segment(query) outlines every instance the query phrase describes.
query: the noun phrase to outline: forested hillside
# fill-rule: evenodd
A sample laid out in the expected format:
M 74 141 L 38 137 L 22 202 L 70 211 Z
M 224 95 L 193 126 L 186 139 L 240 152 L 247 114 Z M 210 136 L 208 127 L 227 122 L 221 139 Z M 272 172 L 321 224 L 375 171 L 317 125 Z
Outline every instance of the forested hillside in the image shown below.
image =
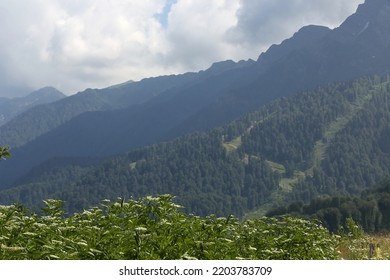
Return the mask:
M 14 188 L 1 192 L 1 203 L 20 201 L 30 206 L 48 197 L 65 200 L 69 212 L 82 209 L 105 198 L 136 197 L 168 193 L 178 196 L 178 201 L 190 212 L 205 215 L 213 213 L 220 215 L 234 214 L 240 216 L 259 207 L 270 208 L 299 199 L 307 202 L 319 195 L 357 194 L 382 180 L 389 170 L 387 139 L 389 130 L 390 116 L 388 111 L 390 86 L 388 78 L 372 77 L 349 82 L 337 83 L 308 92 L 280 99 L 224 127 L 201 133 L 184 136 L 174 141 L 135 150 L 124 155 L 113 157 L 101 163 L 95 163 L 91 160 L 54 159 L 35 169 Z
M 389 148 L 390 126 L 390 113 L 389 109 L 390 103 L 390 86 L 388 82 L 372 85 L 372 88 L 356 88 L 354 92 L 361 92 L 362 94 L 360 99 L 352 105 L 350 113 L 336 120 L 327 130 L 324 137 L 320 142 L 316 143 L 318 150 L 314 158 L 320 159 L 315 162 L 312 172 L 313 176 L 309 176 L 306 180 L 301 182 L 296 189 L 298 196 L 304 198 L 307 202 L 314 196 L 325 193 L 330 194 L 342 193 L 345 194 L 358 194 L 365 188 L 379 182 L 379 181 L 390 173 L 390 152 Z
M 302 201 L 297 201 L 286 206 L 282 206 L 267 213 L 267 216 L 276 216 L 289 214 L 290 215 L 308 219 L 318 219 L 332 232 L 337 232 L 343 228 L 347 227 L 348 218 L 351 218 L 364 228 L 364 230 L 368 232 L 387 231 L 390 227 L 390 176 L 376 187 L 363 191 L 360 196 L 343 196 L 321 197 L 317 198 L 306 204 Z
M 81 209 L 98 202 L 105 197 L 110 198 L 123 197 L 138 197 L 148 194 L 154 195 L 167 193 L 180 194 L 179 201 L 190 211 L 204 215 L 212 213 L 219 215 L 224 215 L 228 213 L 236 213 L 241 216 L 246 210 L 262 203 L 278 185 L 277 177 L 263 159 L 251 159 L 248 163 L 244 163 L 236 154 L 227 154 L 221 142 L 221 136 L 217 131 L 209 134 L 200 134 L 184 137 L 176 141 L 165 143 L 134 151 L 124 156 L 115 157 L 95 167 L 89 167 L 59 166 L 55 168 L 48 166 L 49 172 L 35 178 L 36 182 L 3 192 L 2 198 L 9 196 L 8 201 L 15 199 L 15 193 L 23 202 L 26 197 L 32 203 L 39 201 L 46 196 L 61 198 L 68 202 L 70 210 Z

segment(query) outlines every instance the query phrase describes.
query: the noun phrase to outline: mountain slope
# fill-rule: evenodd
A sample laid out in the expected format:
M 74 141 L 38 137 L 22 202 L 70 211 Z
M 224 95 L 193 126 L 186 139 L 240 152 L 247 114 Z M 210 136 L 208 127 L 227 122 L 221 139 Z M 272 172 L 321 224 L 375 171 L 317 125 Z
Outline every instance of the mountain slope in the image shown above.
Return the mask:
M 179 201 L 189 211 L 204 215 L 215 213 L 226 215 L 233 213 L 240 216 L 249 211 L 253 211 L 260 207 L 267 209 L 297 199 L 308 201 L 319 195 L 336 195 L 357 194 L 371 185 L 379 182 L 390 170 L 390 150 L 388 146 L 390 115 L 389 111 L 390 79 L 373 77 L 346 83 L 338 83 L 277 100 L 259 110 L 233 122 L 227 126 L 204 133 L 185 136 L 173 141 L 139 149 L 98 163 L 67 159 L 52 160 L 40 166 L 19 182 L 18 187 L 0 192 L 1 204 L 19 200 L 28 205 L 36 205 L 42 198 L 53 197 L 67 201 L 69 211 L 89 206 L 104 198 L 115 198 L 119 196 L 139 196 L 169 193 L 178 196 Z
M 2 127 L 0 127 L 0 145 L 7 145 L 15 148 L 23 145 L 85 112 L 102 111 L 120 109 L 134 105 L 141 104 L 167 90 L 167 89 L 174 88 L 181 84 L 190 82 L 195 75 L 188 73 L 177 76 L 165 76 L 152 79 L 145 79 L 137 83 L 129 82 L 103 89 L 88 89 L 54 103 L 37 106 L 23 113 Z

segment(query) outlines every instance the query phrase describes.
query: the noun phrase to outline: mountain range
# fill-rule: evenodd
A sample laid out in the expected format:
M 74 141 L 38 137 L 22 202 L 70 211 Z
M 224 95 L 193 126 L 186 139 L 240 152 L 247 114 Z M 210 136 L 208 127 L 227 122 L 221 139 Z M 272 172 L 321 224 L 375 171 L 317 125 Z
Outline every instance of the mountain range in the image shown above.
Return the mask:
M 228 61 L 213 64 L 209 69 L 195 73 L 150 78 L 137 82 L 130 82 L 103 89 L 90 89 L 52 103 L 36 106 L 20 114 L 0 127 L 0 145 L 11 146 L 13 158 L 0 163 L 0 188 L 11 192 L 23 188 L 24 197 L 28 197 L 28 184 L 36 183 L 46 176 L 53 178 L 53 166 L 84 166 L 78 175 L 68 171 L 78 178 L 73 182 L 67 177 L 65 181 L 74 187 L 62 188 L 63 197 L 70 197 L 68 192 L 78 192 L 74 188 L 87 188 L 87 183 L 80 185 L 80 180 L 85 183 L 84 173 L 103 158 L 125 153 L 135 149 L 175 139 L 189 133 L 208 131 L 235 122 L 244 115 L 274 106 L 272 101 L 289 96 L 304 96 L 303 92 L 339 82 L 366 76 L 379 75 L 386 78 L 390 68 L 390 0 L 367 0 L 337 28 L 333 29 L 314 25 L 304 27 L 279 45 L 273 45 L 255 61 L 251 60 L 238 62 Z M 351 104 L 359 109 L 340 113 L 345 123 L 338 123 L 334 120 L 324 124 L 322 117 L 311 128 L 324 127 L 309 143 L 303 136 L 292 133 L 284 137 L 299 137 L 308 147 L 305 156 L 303 148 L 296 148 L 292 154 L 276 153 L 274 149 L 262 150 L 254 144 L 267 138 L 260 132 L 249 142 L 256 153 L 251 156 L 264 157 L 267 161 L 254 163 L 257 168 L 269 174 L 279 166 L 291 180 L 298 180 L 295 172 L 312 172 L 310 178 L 323 177 L 323 169 L 313 165 L 309 159 L 315 150 L 325 154 L 324 150 L 314 149 L 315 145 L 329 146 L 322 134 L 326 131 L 334 136 L 326 127 L 333 124 L 339 133 L 372 96 L 355 94 Z M 280 185 L 272 174 L 262 181 L 269 184 L 261 199 L 257 198 L 239 211 L 234 207 L 238 213 L 260 206 Z M 312 189 L 316 187 L 306 182 L 296 188 L 295 195 L 303 197 L 307 188 Z M 360 86 L 371 92 L 376 86 L 385 87 L 386 79 Z M 366 184 L 372 183 L 387 169 L 385 168 L 370 180 L 363 180 Z M 245 131 L 252 130 L 255 124 L 251 122 L 244 127 Z M 238 204 L 249 197 L 243 196 L 231 203 Z M 222 201 L 223 189 L 213 199 Z M 198 212 L 209 213 L 202 206 L 197 205 Z M 273 143 L 284 134 L 279 129 Z M 321 190 L 309 191 L 308 196 L 319 194 Z M 351 187 L 351 192 L 355 192 L 363 186 L 359 183 L 359 187 Z M 139 159 L 125 163 L 131 167 Z M 233 193 L 241 191 L 231 184 Z M 274 111 L 275 115 L 282 116 L 282 111 Z M 387 134 L 381 132 L 384 140 Z M 236 161 L 232 161 L 232 166 L 237 165 Z M 310 105 L 300 100 L 300 104 Z M 240 133 L 237 137 L 247 137 Z M 241 154 L 237 157 L 245 161 Z M 124 193 L 134 193 L 127 189 Z M 224 153 L 219 149 L 222 159 Z M 346 91 L 336 90 L 340 94 Z M 101 187 L 110 188 L 109 184 Z M 311 111 L 305 117 L 315 112 Z
M 6 123 L 27 110 L 41 104 L 45 104 L 54 102 L 66 97 L 63 93 L 52 87 L 46 87 L 31 93 L 24 97 L 10 98 L 0 98 L 0 127 Z
M 340 195 L 356 195 L 381 181 L 390 171 L 389 155 L 390 91 L 390 77 L 359 78 L 351 82 L 338 82 L 306 92 L 275 100 L 256 111 L 234 121 L 226 126 L 213 129 L 207 132 L 189 134 L 174 140 L 136 149 L 126 153 L 104 159 L 88 158 L 54 158 L 34 168 L 19 180 L 16 187 L 0 192 L 0 204 L 17 201 L 34 208 L 38 202 L 49 197 L 67 201 L 68 212 L 79 211 L 99 202 L 104 198 L 131 197 L 169 193 L 176 196 L 178 200 L 189 212 L 201 215 L 217 214 L 242 216 L 249 212 L 264 213 L 268 210 L 295 200 L 309 202 L 319 196 Z

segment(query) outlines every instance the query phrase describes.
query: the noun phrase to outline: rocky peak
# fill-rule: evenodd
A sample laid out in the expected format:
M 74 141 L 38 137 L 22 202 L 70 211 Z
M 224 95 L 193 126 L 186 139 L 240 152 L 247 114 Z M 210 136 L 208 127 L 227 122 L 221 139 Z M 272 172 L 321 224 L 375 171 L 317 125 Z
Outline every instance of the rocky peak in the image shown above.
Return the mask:
M 303 27 L 298 31 L 290 38 L 285 40 L 279 45 L 272 45 L 266 52 L 261 54 L 258 59 L 259 63 L 270 65 L 274 62 L 295 50 L 306 46 L 320 39 L 326 35 L 330 30 L 329 28 L 323 26 L 309 25 Z
M 220 73 L 234 69 L 240 68 L 247 67 L 255 63 L 253 60 L 249 59 L 250 60 L 242 60 L 238 62 L 234 62 L 233 60 L 229 60 L 217 62 L 213 63 L 210 68 L 208 68 L 205 72 L 210 75 L 220 74 Z
M 356 37 L 360 36 L 368 31 L 383 35 L 383 34 L 390 34 L 390 0 L 366 0 L 364 4 L 360 4 L 355 14 L 351 15 L 338 29 L 343 34 L 339 34 L 347 37 Z

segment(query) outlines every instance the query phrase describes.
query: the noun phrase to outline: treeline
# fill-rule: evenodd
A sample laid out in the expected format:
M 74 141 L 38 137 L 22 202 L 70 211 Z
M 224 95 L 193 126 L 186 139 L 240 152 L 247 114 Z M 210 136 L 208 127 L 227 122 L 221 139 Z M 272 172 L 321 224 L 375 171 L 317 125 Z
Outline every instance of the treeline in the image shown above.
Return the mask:
M 369 190 L 363 191 L 360 197 L 342 196 L 338 196 L 322 198 L 317 198 L 306 204 L 302 201 L 295 202 L 287 206 L 283 206 L 268 212 L 267 216 L 271 217 L 288 214 L 294 216 L 309 219 L 318 219 L 332 232 L 336 232 L 347 227 L 346 223 L 349 217 L 362 226 L 365 231 L 370 232 L 387 231 L 390 227 L 390 176 L 378 186 Z

